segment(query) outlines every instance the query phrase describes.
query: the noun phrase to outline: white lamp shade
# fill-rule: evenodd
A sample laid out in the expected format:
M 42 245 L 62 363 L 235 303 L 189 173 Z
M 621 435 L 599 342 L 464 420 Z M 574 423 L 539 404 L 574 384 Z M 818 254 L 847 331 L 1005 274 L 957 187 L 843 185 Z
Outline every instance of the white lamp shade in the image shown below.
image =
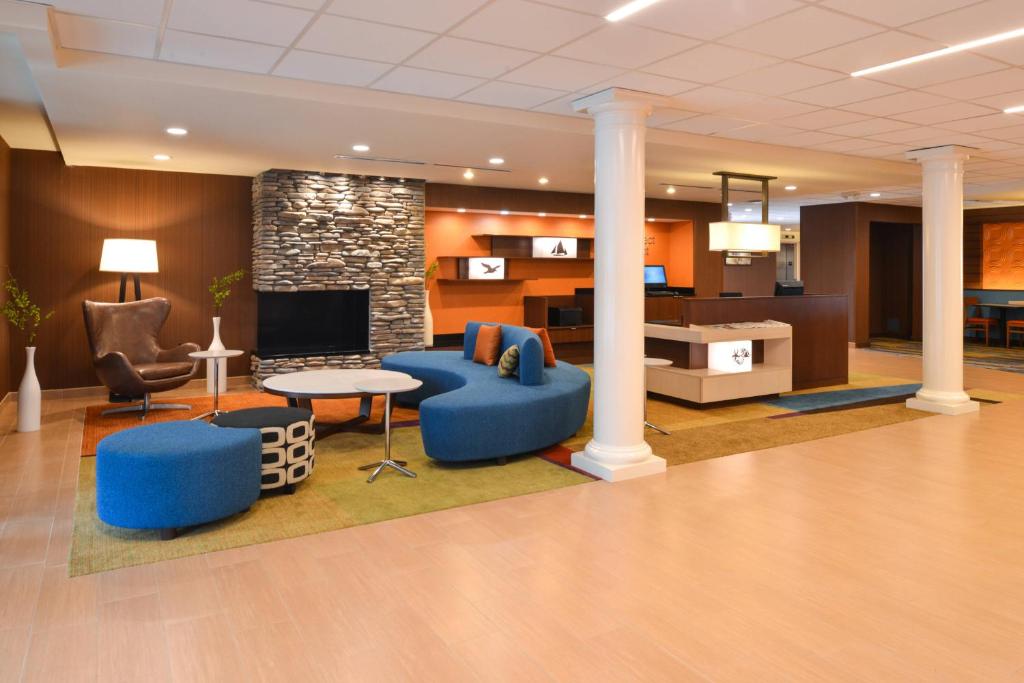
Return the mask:
M 779 225 L 756 223 L 730 222 L 718 222 L 709 224 L 709 251 L 757 252 L 779 252 L 781 248 L 781 229 Z
M 156 244 L 156 240 L 126 239 L 104 239 L 99 270 L 106 272 L 135 273 L 158 273 L 158 264 Z

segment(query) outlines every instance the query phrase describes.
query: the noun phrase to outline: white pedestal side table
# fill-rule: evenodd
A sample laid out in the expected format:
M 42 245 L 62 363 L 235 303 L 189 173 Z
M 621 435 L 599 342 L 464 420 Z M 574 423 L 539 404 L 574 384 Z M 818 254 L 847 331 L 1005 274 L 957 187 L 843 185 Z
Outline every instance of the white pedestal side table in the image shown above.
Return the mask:
M 647 367 L 664 367 L 672 365 L 672 361 L 666 359 L 645 357 L 644 360 L 645 369 L 644 394 L 644 423 L 645 427 L 653 429 L 664 435 L 668 435 L 671 433 L 666 430 L 651 423 L 647 419 L 647 394 L 646 371 Z
M 377 477 L 387 466 L 409 477 L 415 478 L 416 474 L 405 467 L 406 462 L 391 460 L 391 410 L 392 394 L 413 391 L 423 386 L 421 381 L 406 375 L 402 377 L 371 377 L 359 380 L 355 384 L 355 389 L 370 394 L 381 394 L 385 396 L 384 424 L 385 442 L 385 453 L 384 460 L 359 467 L 360 470 L 375 469 L 366 481 L 372 484 Z
M 214 377 L 219 378 L 220 364 L 222 360 L 243 355 L 243 350 L 203 350 L 189 353 L 189 357 L 198 360 L 213 360 L 213 367 Z M 209 417 L 215 417 L 225 412 L 219 409 L 219 392 L 220 382 L 216 380 L 213 384 L 213 409 L 192 419 L 199 420 Z

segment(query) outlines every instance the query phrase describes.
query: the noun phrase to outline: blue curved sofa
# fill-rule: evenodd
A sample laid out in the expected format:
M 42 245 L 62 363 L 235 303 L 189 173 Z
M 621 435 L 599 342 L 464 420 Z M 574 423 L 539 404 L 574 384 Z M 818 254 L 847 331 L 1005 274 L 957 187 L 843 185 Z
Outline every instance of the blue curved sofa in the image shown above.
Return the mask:
M 590 397 L 590 376 L 571 364 L 558 361 L 556 367 L 543 367 L 543 347 L 536 334 L 523 327 L 502 325 L 502 352 L 515 343 L 520 349 L 519 377 L 500 378 L 495 367 L 472 362 L 478 329 L 486 323 L 471 322 L 466 325 L 463 351 L 404 352 L 384 357 L 382 368 L 406 373 L 424 382 L 420 390 L 396 396 L 401 405 L 418 406 L 424 448 L 428 456 L 440 461 L 469 461 L 505 457 L 539 450 L 558 443 L 574 435 L 585 423 Z

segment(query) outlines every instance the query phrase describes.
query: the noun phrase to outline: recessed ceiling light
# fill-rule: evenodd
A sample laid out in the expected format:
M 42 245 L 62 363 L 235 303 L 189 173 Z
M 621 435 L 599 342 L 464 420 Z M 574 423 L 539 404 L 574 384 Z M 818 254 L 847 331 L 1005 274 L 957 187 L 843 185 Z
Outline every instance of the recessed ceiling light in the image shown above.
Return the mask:
M 674 194 L 677 192 L 676 191 L 675 187 L 670 185 L 666 190 L 667 195 L 668 194 Z
M 788 185 L 783 188 L 787 191 L 794 191 L 798 189 L 796 185 Z
M 188 130 L 182 127 L 170 127 L 166 129 L 166 133 L 176 136 L 183 136 L 188 134 Z
M 1024 105 L 1020 106 L 1016 106 L 1004 109 L 1003 112 L 1009 114 L 1024 113 Z
M 363 144 L 354 144 L 351 149 L 356 152 L 369 152 L 370 150 L 369 145 Z
M 467 210 L 464 208 L 458 208 L 457 211 L 459 213 L 465 213 Z
M 605 19 L 610 22 L 617 22 L 654 4 L 660 0 L 633 0 L 605 15 Z
M 153 155 L 153 159 L 159 161 L 167 161 L 173 158 L 169 155 L 161 153 L 157 154 Z
M 871 194 L 870 192 L 870 197 L 875 198 L 881 197 L 881 193 L 879 192 L 872 192 Z
M 582 219 L 586 219 L 587 217 L 587 215 L 585 214 L 579 214 L 578 218 Z
M 504 158 L 500 157 L 492 157 L 489 159 L 489 163 L 493 165 L 500 165 L 504 163 Z
M 470 169 L 466 169 L 464 173 L 463 172 L 463 177 L 468 180 L 472 180 L 475 176 L 474 172 Z
M 969 50 L 973 50 L 985 46 L 1017 38 L 1024 36 L 1024 27 L 966 42 L 891 62 L 853 72 L 851 76 L 858 77 L 876 73 Z
M 546 217 L 548 213 L 544 212 L 539 212 L 537 215 L 540 217 Z
M 550 180 L 546 177 L 541 176 L 538 180 L 539 184 L 544 185 L 548 184 Z
M 501 215 L 505 216 L 509 215 L 510 211 L 506 209 L 502 209 L 500 212 Z

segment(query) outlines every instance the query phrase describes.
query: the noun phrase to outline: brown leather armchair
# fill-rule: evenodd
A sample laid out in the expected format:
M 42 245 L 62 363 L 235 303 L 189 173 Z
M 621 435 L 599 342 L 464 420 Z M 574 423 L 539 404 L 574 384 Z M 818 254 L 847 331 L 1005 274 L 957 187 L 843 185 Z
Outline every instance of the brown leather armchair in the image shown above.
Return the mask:
M 154 404 L 150 402 L 150 393 L 166 391 L 182 386 L 195 376 L 199 363 L 189 358 L 188 353 L 200 350 L 195 343 L 186 343 L 172 349 L 161 349 L 157 337 L 170 312 L 171 304 L 166 298 L 152 298 L 128 303 L 82 302 L 85 324 L 95 369 L 99 378 L 113 393 L 133 401 L 143 401 L 139 405 L 110 409 L 102 414 L 141 412 L 140 419 L 144 419 L 151 409 L 191 409 L 187 404 Z

